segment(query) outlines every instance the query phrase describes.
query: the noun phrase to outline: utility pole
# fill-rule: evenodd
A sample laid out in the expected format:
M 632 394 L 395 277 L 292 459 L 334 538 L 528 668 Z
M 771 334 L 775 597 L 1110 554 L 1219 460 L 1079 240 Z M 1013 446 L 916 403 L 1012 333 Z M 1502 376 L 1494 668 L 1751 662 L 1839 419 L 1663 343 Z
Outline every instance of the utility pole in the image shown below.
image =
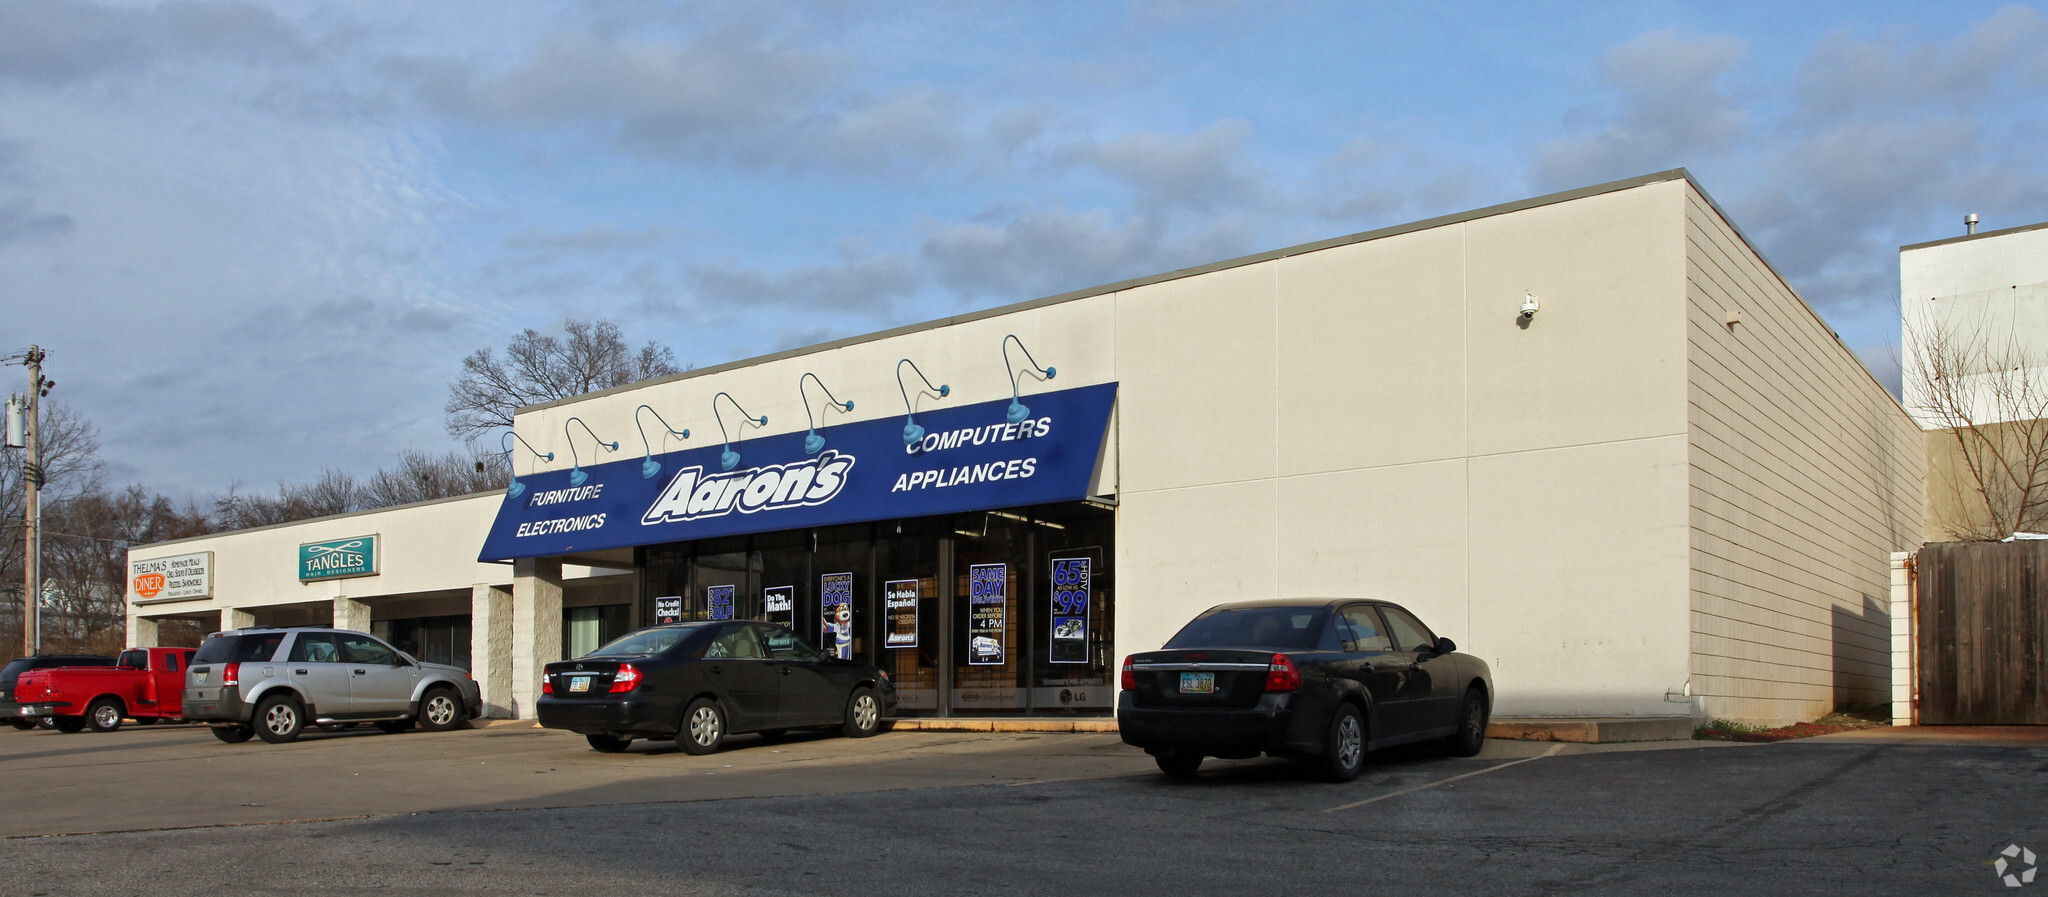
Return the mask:
M 31 345 L 24 354 L 24 362 L 29 370 L 30 389 L 26 397 L 24 476 L 26 499 L 24 510 L 25 574 L 23 633 L 24 657 L 39 654 L 41 586 L 40 572 L 40 490 L 44 479 L 40 459 L 39 432 L 39 398 L 53 385 L 42 377 L 41 364 L 47 354 L 37 346 Z

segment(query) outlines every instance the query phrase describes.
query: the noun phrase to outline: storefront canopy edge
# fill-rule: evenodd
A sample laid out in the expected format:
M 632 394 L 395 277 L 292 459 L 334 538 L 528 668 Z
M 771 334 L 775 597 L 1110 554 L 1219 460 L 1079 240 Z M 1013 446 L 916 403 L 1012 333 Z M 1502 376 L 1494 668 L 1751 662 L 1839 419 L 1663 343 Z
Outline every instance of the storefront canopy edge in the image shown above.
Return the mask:
M 1021 397 L 1030 414 L 1017 424 L 1007 422 L 1008 399 L 920 411 L 915 419 L 927 432 L 914 447 L 904 443 L 905 418 L 898 416 L 818 429 L 826 444 L 817 455 L 804 452 L 805 432 L 730 442 L 742 459 L 729 471 L 720 464 L 727 446 L 717 444 L 654 456 L 660 468 L 649 478 L 640 457 L 581 468 L 589 479 L 573 486 L 568 469 L 521 476 L 522 493 L 506 496 L 479 557 L 483 562 L 549 556 L 722 536 L 1076 500 L 1086 497 L 1118 385 L 1108 383 Z

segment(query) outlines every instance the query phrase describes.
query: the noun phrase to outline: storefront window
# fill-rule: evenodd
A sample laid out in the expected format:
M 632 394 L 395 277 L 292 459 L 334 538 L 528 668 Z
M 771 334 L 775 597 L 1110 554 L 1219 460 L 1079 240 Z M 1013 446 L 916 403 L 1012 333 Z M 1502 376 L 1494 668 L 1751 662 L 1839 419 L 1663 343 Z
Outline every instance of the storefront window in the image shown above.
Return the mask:
M 823 653 L 877 664 L 897 681 L 900 715 L 1015 715 L 1028 713 L 1107 714 L 1113 706 L 1111 679 L 1113 512 L 1097 505 L 1073 504 L 766 534 L 651 547 L 642 551 L 643 619 L 703 620 L 721 614 L 786 624 Z
M 422 662 L 446 664 L 469 670 L 471 659 L 471 618 L 468 614 L 375 621 L 370 628 L 373 634 Z
M 617 604 L 567 608 L 564 613 L 564 658 L 579 658 L 628 632 L 631 605 Z

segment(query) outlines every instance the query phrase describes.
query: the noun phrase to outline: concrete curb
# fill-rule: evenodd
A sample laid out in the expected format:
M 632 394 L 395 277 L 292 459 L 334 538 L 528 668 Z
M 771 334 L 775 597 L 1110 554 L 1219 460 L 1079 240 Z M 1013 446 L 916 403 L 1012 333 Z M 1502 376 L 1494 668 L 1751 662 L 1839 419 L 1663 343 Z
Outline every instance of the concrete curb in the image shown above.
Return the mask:
M 1689 717 L 1652 717 L 1648 718 L 1494 719 L 1488 726 L 1487 737 L 1496 739 L 1597 744 L 1636 742 L 1689 740 L 1693 739 L 1694 721 Z
M 1694 721 L 1688 717 L 1557 719 L 1503 719 L 1491 721 L 1487 731 L 1490 739 L 1597 744 L 1692 740 Z M 910 731 L 1022 733 L 1115 733 L 1119 731 L 1114 718 L 906 718 L 885 721 L 889 731 Z M 493 728 L 513 726 L 539 728 L 537 721 L 517 719 L 479 719 L 471 721 L 471 728 Z
M 908 718 L 888 721 L 888 726 L 895 731 L 1010 732 L 1077 733 L 1114 733 L 1118 731 L 1116 720 L 1108 718 L 1059 719 L 1017 718 Z

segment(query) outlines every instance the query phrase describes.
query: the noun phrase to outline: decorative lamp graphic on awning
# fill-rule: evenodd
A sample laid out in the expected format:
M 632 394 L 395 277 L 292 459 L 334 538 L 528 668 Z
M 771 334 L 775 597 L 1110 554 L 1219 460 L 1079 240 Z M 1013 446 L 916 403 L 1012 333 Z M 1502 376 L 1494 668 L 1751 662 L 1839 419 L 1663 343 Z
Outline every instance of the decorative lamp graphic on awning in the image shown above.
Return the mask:
M 903 440 L 906 445 L 914 445 L 924 438 L 926 430 L 915 422 L 915 409 L 901 378 L 901 367 L 907 363 L 926 385 L 926 391 L 935 391 L 938 396 L 943 398 L 949 395 L 949 385 L 941 384 L 934 386 L 915 363 L 906 357 L 899 361 L 896 372 L 900 391 L 903 395 L 906 406 L 906 423 L 902 432 Z
M 1017 371 L 1007 354 L 1009 344 L 1014 341 L 1024 353 L 1033 371 L 1048 380 L 1056 377 L 1056 369 L 1050 366 L 1040 367 L 1019 338 L 1013 334 L 1004 336 L 1003 351 L 1006 369 L 1012 384 L 1012 399 L 1007 410 L 1006 418 L 1009 423 L 1018 423 L 1030 416 L 1030 409 L 1019 401 Z
M 651 444 L 647 437 L 640 416 L 640 411 L 644 410 L 655 415 L 667 432 L 666 436 L 675 436 L 685 439 L 689 438 L 691 432 L 686 428 L 679 430 L 671 427 L 658 412 L 649 405 L 641 404 L 635 409 L 634 416 L 636 427 L 642 437 L 645 455 L 641 469 L 642 477 L 650 479 L 659 473 L 661 465 L 652 458 Z
M 854 406 L 854 402 L 850 400 L 841 403 L 813 372 L 805 372 L 799 379 L 800 400 L 804 403 L 809 428 L 803 444 L 806 454 L 813 455 L 817 454 L 823 449 L 825 442 L 824 438 L 816 433 L 815 421 L 807 398 L 804 394 L 804 383 L 806 379 L 817 382 L 826 393 L 833 406 L 838 408 L 843 412 L 850 412 Z
M 507 493 L 510 498 L 517 498 L 525 492 L 526 486 L 518 480 L 510 441 L 515 439 L 535 456 L 545 462 L 551 462 L 555 457 L 552 452 L 542 453 L 535 449 L 514 431 L 508 430 L 500 441 L 507 459 L 508 468 L 513 474 Z
M 577 417 L 571 417 L 564 423 L 565 438 L 567 438 L 572 455 L 572 470 L 570 476 L 570 486 L 580 488 L 588 479 L 588 474 L 581 469 L 573 441 L 573 435 L 568 428 L 570 423 L 581 425 L 590 436 L 602 447 L 609 451 L 618 451 L 619 445 L 618 441 L 605 442 L 584 422 Z
M 713 399 L 714 418 L 718 421 L 724 446 L 720 461 L 722 469 L 729 471 L 735 468 L 740 460 L 740 455 L 731 448 L 731 440 L 722 419 L 718 414 L 718 398 L 724 398 L 742 413 L 744 422 L 752 425 L 766 427 L 769 418 L 765 415 L 753 417 L 732 397 L 726 391 L 720 391 Z

